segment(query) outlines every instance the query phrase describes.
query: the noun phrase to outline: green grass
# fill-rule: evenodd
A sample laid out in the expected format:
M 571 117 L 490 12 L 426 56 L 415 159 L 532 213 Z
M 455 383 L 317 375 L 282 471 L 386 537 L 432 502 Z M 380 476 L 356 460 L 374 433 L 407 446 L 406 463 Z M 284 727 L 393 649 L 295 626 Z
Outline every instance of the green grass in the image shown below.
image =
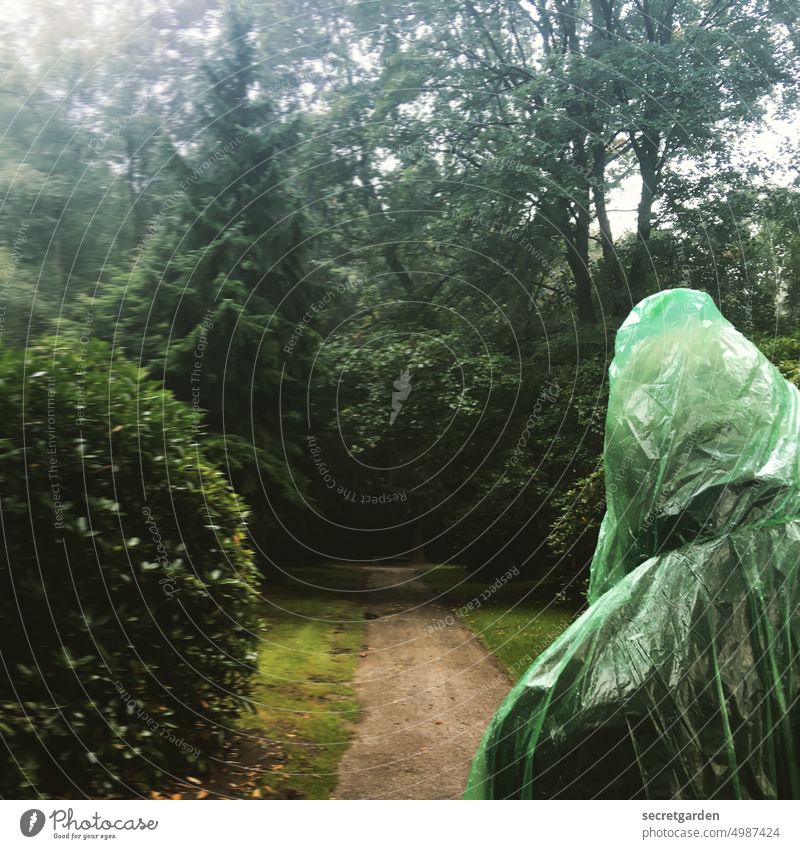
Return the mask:
M 298 580 L 281 579 L 280 585 L 271 580 L 268 588 L 261 634 L 263 641 L 253 695 L 258 708 L 242 717 L 240 727 L 262 738 L 268 738 L 275 762 L 259 780 L 263 798 L 272 796 L 317 799 L 328 798 L 337 782 L 337 766 L 349 742 L 353 723 L 358 714 L 358 703 L 351 684 L 363 642 L 365 601 L 363 593 L 346 591 L 363 586 L 363 575 L 358 569 L 342 567 L 310 567 L 292 571 Z M 330 588 L 326 590 L 310 588 L 301 581 Z
M 228 790 L 231 795 L 251 797 L 255 790 L 261 798 L 328 798 L 336 787 L 338 763 L 347 748 L 359 708 L 352 682 L 364 640 L 366 597 L 361 591 L 365 574 L 358 568 L 309 567 L 292 571 L 294 576 L 268 580 L 260 634 L 263 640 L 252 697 L 257 708 L 241 717 L 239 727 L 265 743 L 249 780 Z M 498 589 L 490 589 L 493 580 L 469 580 L 455 586 L 466 575 L 460 567 L 436 566 L 425 573 L 425 581 L 440 597 L 437 601 L 459 613 L 459 619 L 478 634 L 488 649 L 498 657 L 515 680 L 576 616 L 574 609 L 562 604 L 557 605 L 532 594 L 533 582 L 515 576 Z M 473 610 L 464 610 L 473 601 Z
M 438 594 L 442 594 L 438 601 L 458 614 L 458 619 L 478 634 L 487 649 L 501 660 L 513 680 L 517 680 L 539 654 L 553 642 L 578 615 L 575 608 L 536 595 L 534 591 L 535 581 L 523 580 L 523 574 L 512 576 L 499 588 L 491 589 L 495 579 L 463 580 L 467 573 L 460 566 L 435 566 L 424 573 L 424 580 Z

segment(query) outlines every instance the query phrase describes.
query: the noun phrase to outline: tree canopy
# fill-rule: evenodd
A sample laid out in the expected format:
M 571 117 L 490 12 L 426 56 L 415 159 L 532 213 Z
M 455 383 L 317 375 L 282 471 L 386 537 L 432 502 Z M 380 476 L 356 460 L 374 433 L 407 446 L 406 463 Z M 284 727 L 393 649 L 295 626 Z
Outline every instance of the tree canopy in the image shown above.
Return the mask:
M 518 561 L 546 581 L 577 588 L 596 528 L 608 364 L 616 327 L 639 298 L 665 287 L 690 286 L 708 291 L 726 315 L 752 337 L 791 347 L 798 321 L 796 111 L 799 75 L 794 4 L 679 0 L 547 0 L 519 3 L 465 0 L 349 2 L 328 9 L 300 0 L 259 4 L 189 0 L 106 9 L 93 0 L 75 4 L 29 3 L 5 29 L 2 192 L 3 346 L 22 347 L 43 333 L 72 343 L 87 334 L 121 351 L 194 410 L 195 437 L 253 509 L 252 539 L 265 565 L 304 560 L 422 557 L 483 566 Z M 789 128 L 780 155 L 767 156 L 755 141 L 771 128 Z

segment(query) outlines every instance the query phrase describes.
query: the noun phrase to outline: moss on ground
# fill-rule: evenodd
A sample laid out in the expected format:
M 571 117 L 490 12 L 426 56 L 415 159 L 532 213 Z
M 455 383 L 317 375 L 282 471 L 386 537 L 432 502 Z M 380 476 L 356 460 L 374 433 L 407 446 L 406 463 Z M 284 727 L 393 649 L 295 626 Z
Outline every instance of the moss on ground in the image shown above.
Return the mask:
M 356 567 L 310 567 L 292 571 L 292 578 L 283 578 L 267 590 L 260 633 L 263 640 L 253 695 L 256 710 L 241 717 L 240 729 L 270 741 L 270 754 L 275 760 L 260 777 L 258 790 L 265 799 L 271 796 L 316 799 L 328 798 L 336 785 L 338 764 L 348 745 L 359 708 L 352 682 L 363 642 L 365 600 L 362 592 L 364 573 Z

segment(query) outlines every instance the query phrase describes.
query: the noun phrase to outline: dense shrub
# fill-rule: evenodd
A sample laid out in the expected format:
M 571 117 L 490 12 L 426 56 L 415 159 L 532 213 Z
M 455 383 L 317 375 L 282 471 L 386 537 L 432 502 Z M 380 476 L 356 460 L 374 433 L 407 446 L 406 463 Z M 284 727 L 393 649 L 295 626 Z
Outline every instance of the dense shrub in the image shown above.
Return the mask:
M 792 335 L 772 337 L 765 334 L 756 335 L 753 340 L 764 354 L 774 363 L 788 381 L 800 386 L 800 332 Z
M 0 562 L 0 644 L 3 664 L 0 668 L 0 792 L 4 796 L 130 795 L 203 770 L 218 745 L 224 730 L 242 706 L 253 661 L 256 572 L 247 546 L 242 505 L 197 444 L 196 414 L 100 344 L 52 345 L 0 355 L 3 415 L 0 421 L 0 500 L 3 546 Z

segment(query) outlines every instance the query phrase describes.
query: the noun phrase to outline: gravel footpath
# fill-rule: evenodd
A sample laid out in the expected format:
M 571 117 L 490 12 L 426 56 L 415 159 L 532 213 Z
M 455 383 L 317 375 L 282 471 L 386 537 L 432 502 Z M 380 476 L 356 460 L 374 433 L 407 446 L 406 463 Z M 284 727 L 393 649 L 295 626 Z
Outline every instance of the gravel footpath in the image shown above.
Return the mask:
M 444 606 L 426 601 L 433 595 L 413 567 L 370 567 L 369 586 L 373 591 L 367 603 L 368 617 L 378 616 L 367 623 L 363 658 L 356 673 L 355 687 L 363 711 L 350 746 L 340 765 L 340 780 L 333 799 L 445 799 L 461 797 L 472 757 L 487 723 L 509 688 L 503 667 Z

